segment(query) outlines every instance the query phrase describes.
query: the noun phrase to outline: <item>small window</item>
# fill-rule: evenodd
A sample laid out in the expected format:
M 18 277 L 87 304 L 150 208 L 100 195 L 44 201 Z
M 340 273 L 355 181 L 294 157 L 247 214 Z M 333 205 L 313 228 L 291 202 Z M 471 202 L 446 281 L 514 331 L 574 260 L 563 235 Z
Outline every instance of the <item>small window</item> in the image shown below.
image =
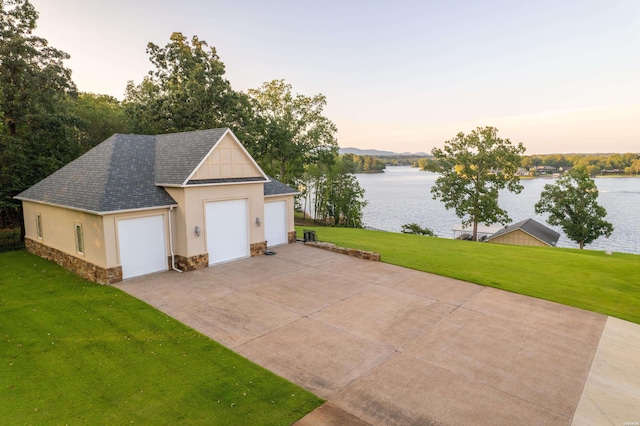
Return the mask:
M 82 226 L 81 224 L 75 224 L 75 232 L 76 240 L 77 252 L 81 254 L 84 254 L 84 244 Z
M 40 240 L 41 239 L 43 238 L 42 223 L 41 219 L 41 215 L 42 214 L 38 213 L 36 215 L 36 230 L 37 236 Z

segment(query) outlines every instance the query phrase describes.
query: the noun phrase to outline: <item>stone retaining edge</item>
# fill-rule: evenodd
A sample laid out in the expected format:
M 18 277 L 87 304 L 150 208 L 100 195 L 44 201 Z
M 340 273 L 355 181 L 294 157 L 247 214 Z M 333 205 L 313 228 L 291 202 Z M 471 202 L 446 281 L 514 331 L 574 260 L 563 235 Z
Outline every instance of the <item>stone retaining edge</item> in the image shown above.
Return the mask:
M 374 252 L 336 246 L 335 244 L 326 242 L 307 241 L 303 244 L 313 247 L 319 248 L 330 251 L 351 256 L 354 257 L 374 261 L 380 261 L 382 256 L 378 253 Z

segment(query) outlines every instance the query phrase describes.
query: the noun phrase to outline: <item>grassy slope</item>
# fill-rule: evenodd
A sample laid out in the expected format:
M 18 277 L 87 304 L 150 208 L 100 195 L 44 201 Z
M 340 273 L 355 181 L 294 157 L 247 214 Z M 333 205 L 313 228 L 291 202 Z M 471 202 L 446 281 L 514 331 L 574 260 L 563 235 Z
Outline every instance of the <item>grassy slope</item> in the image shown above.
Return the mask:
M 213 341 L 115 288 L 89 283 L 51 263 L 22 251 L 0 254 L 0 418 L 2 424 L 126 424 L 290 424 L 319 405 L 320 399 L 259 367 Z
M 480 243 L 375 231 L 339 228 L 303 227 L 315 230 L 319 240 L 332 242 L 340 246 L 380 252 L 383 262 L 390 263 L 549 300 L 613 316 L 640 324 L 640 256 L 620 253 L 609 255 L 597 251 L 539 247 L 528 247 Z M 298 228 L 298 233 L 301 238 L 302 228 Z

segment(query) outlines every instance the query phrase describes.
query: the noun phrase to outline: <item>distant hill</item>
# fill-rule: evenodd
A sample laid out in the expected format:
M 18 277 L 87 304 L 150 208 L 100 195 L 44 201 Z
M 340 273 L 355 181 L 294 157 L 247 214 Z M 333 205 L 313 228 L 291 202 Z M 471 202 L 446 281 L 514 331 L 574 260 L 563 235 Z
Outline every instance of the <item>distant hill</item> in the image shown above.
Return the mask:
M 384 151 L 372 149 L 362 149 L 351 147 L 341 148 L 339 150 L 339 154 L 353 154 L 363 156 L 392 156 L 397 154 L 390 151 Z
M 341 148 L 339 150 L 340 155 L 347 154 L 353 154 L 361 156 L 407 156 L 411 155 L 422 156 L 429 156 L 429 154 L 423 152 L 415 153 L 411 153 L 407 152 L 399 153 L 389 151 L 385 151 L 373 149 L 362 149 L 351 147 Z

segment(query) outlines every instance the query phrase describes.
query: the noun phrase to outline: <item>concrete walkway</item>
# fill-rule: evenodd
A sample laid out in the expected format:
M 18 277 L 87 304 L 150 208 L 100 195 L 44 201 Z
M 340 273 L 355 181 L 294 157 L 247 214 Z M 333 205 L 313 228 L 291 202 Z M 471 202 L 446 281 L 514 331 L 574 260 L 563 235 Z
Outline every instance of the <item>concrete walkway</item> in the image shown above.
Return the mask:
M 640 421 L 640 326 L 587 311 L 391 265 L 357 259 L 297 244 L 276 248 L 277 255 L 250 258 L 184 274 L 169 272 L 129 280 L 116 285 L 262 366 L 327 400 L 326 404 L 302 419 L 298 425 L 371 424 L 377 425 L 438 424 L 510 425 L 515 424 L 617 424 Z

